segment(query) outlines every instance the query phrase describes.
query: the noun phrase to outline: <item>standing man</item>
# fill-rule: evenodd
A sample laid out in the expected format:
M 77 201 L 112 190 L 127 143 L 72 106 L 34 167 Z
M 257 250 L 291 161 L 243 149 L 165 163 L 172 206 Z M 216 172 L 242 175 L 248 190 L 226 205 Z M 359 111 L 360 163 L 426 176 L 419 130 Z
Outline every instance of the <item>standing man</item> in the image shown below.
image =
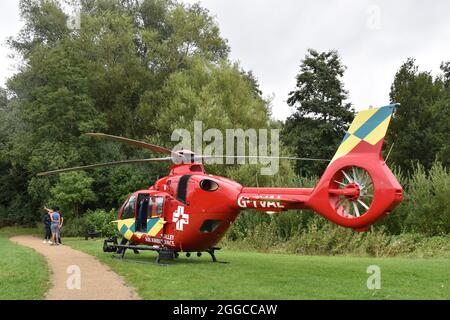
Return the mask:
M 44 208 L 46 211 L 42 219 L 43 224 L 44 222 L 45 234 L 45 238 L 43 242 L 44 244 L 51 243 L 52 234 L 51 231 L 51 216 L 52 210 L 49 209 L 45 207 Z
M 58 241 L 59 237 L 59 232 L 61 223 L 61 219 L 59 211 L 59 207 L 55 207 L 54 206 L 53 211 L 51 214 L 51 227 L 52 237 L 53 243 L 50 245 L 59 245 Z

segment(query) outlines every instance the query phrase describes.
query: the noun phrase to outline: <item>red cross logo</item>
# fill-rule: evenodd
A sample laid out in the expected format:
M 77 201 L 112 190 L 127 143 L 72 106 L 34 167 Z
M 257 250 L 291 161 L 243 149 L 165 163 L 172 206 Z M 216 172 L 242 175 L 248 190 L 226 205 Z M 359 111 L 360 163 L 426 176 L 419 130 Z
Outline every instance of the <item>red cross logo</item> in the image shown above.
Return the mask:
M 184 213 L 184 209 L 186 209 L 182 206 L 178 206 L 178 208 L 173 214 L 173 222 L 177 223 L 176 224 L 176 230 L 183 231 L 183 228 L 185 224 L 189 224 L 189 215 L 186 213 Z

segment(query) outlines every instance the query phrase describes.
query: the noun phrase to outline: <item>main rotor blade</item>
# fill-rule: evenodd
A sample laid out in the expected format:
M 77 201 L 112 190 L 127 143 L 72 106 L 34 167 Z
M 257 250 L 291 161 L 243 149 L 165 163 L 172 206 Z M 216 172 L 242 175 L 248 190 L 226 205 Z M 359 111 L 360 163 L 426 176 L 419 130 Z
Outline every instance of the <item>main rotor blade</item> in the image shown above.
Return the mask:
M 331 161 L 330 159 L 310 158 L 289 157 L 283 157 L 263 156 L 212 156 L 200 155 L 196 155 L 195 158 L 196 160 L 209 159 L 232 158 L 230 159 L 285 159 L 289 160 L 308 161 L 320 161 L 327 162 Z
M 136 146 L 142 148 L 150 150 L 154 152 L 165 154 L 173 154 L 171 153 L 178 154 L 176 153 L 171 150 L 161 146 L 155 145 L 141 141 L 131 139 L 102 133 L 86 133 L 85 135 L 102 139 L 106 139 L 120 142 Z
M 112 162 L 95 164 L 91 165 L 75 167 L 44 172 L 38 173 L 37 176 L 46 176 L 63 173 L 68 172 L 83 170 L 90 169 L 120 165 L 133 164 L 142 164 L 156 162 L 165 162 L 172 161 L 172 157 L 167 157 L 165 158 L 156 158 L 144 159 L 128 160 Z

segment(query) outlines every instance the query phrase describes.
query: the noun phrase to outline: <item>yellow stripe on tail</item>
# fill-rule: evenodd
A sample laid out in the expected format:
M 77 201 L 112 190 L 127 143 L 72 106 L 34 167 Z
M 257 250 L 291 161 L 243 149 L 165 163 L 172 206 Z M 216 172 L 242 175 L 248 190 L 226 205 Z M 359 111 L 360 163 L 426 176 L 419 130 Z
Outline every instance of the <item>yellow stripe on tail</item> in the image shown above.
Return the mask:
M 380 142 L 385 136 L 392 116 L 398 104 L 394 104 L 378 108 L 361 111 L 357 114 L 346 134 L 342 142 L 332 160 L 330 164 L 336 160 L 348 154 L 363 141 L 364 141 L 374 146 Z M 373 149 L 374 152 L 380 152 L 380 150 Z

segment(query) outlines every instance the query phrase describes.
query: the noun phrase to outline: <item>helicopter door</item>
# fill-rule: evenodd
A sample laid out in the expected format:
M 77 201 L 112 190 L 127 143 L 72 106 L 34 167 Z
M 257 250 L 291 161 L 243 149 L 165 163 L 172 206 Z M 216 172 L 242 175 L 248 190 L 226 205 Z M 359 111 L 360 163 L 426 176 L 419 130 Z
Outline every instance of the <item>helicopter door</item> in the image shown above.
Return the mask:
M 139 194 L 138 199 L 138 204 L 136 207 L 136 232 L 141 232 L 146 233 L 147 231 L 147 225 L 148 219 L 151 214 L 153 205 L 153 202 L 152 202 L 149 194 Z
M 147 236 L 158 237 L 162 236 L 163 231 L 164 227 L 164 217 L 163 219 L 164 213 L 164 196 L 150 196 L 150 203 L 153 205 L 149 209 L 148 213 L 149 215 L 149 219 L 147 223 Z

